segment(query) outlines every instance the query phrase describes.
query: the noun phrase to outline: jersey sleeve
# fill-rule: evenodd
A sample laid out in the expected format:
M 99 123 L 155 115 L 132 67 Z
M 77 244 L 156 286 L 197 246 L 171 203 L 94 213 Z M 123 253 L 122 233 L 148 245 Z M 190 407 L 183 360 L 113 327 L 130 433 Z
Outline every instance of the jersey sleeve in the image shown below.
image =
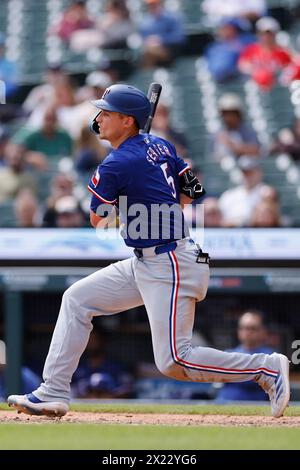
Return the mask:
M 190 170 L 190 165 L 187 163 L 180 157 L 176 155 L 176 164 L 178 172 L 178 176 L 180 176 L 186 172 L 189 168 Z
M 169 142 L 168 143 L 169 147 L 171 148 L 171 152 L 175 159 L 175 160 L 177 175 L 180 176 L 186 172 L 189 168 L 190 170 L 190 165 L 184 161 L 181 157 L 178 156 L 174 145 Z
M 90 180 L 88 186 L 88 190 L 92 193 L 91 206 L 91 210 L 95 212 L 100 204 L 116 204 L 118 197 L 118 180 L 115 168 L 111 165 L 107 163 L 99 165 Z

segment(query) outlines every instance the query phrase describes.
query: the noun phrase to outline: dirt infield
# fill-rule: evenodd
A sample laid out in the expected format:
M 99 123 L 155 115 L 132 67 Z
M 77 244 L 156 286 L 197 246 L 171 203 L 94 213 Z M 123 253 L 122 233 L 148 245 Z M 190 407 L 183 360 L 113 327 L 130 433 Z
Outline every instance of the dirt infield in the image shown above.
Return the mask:
M 288 416 L 277 419 L 267 416 L 240 416 L 218 415 L 157 414 L 145 414 L 113 413 L 70 412 L 61 419 L 52 419 L 44 417 L 30 416 L 10 411 L 0 411 L 0 423 L 19 423 L 46 424 L 51 423 L 55 424 L 64 423 L 109 424 L 148 425 L 197 426 L 232 426 L 237 427 L 241 426 L 264 427 L 300 427 L 300 416 Z

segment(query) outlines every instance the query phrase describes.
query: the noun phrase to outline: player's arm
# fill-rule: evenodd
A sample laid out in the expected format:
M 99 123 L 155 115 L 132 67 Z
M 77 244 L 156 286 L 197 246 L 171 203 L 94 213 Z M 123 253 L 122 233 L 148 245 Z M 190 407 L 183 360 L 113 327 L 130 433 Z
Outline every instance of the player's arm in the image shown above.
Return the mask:
M 107 217 L 101 217 L 96 214 L 96 213 L 91 210 L 90 211 L 90 222 L 92 226 L 92 227 L 97 228 L 99 225 L 99 228 L 101 223 L 101 226 L 106 218 Z
M 90 210 L 90 221 L 91 225 L 95 228 L 103 228 L 116 227 L 118 211 L 116 207 L 114 206 L 109 206 L 105 212 L 106 216 L 100 216 L 95 213 L 93 209 Z
M 189 197 L 182 193 L 180 193 L 180 204 L 182 208 L 186 205 L 191 204 L 193 200 L 193 199 Z

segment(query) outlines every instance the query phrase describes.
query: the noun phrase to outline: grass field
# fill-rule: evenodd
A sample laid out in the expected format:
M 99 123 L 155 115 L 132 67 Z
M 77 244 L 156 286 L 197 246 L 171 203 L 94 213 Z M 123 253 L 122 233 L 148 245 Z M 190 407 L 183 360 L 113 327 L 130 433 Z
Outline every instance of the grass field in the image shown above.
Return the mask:
M 30 418 L 22 423 L 8 422 L 0 423 L 0 449 L 110 449 L 133 450 L 142 449 L 158 449 L 162 450 L 191 449 L 300 449 L 300 427 L 282 427 L 275 419 L 273 427 L 255 426 L 176 426 L 152 425 L 92 424 L 59 421 L 50 423 L 41 421 L 30 424 Z M 141 414 L 154 413 L 192 415 L 258 416 L 269 416 L 269 407 L 235 406 L 209 406 L 121 405 L 117 405 L 78 405 L 71 408 L 78 412 L 106 413 L 108 417 L 112 413 Z M 300 416 L 300 407 L 290 407 L 285 415 L 292 417 Z M 4 404 L 0 409 L 8 410 Z M 12 416 L 16 416 L 16 412 L 11 410 Z

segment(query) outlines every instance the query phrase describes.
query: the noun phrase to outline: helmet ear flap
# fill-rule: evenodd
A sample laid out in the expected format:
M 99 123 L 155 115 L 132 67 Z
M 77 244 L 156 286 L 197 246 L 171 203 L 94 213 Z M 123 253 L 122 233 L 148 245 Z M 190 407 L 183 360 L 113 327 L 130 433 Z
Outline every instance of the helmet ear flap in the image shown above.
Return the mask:
M 99 115 L 100 115 L 101 111 L 95 116 L 95 117 L 92 122 L 91 122 L 89 127 L 91 132 L 97 135 L 99 135 L 100 134 L 99 129 L 99 125 L 97 121 L 96 120 Z

